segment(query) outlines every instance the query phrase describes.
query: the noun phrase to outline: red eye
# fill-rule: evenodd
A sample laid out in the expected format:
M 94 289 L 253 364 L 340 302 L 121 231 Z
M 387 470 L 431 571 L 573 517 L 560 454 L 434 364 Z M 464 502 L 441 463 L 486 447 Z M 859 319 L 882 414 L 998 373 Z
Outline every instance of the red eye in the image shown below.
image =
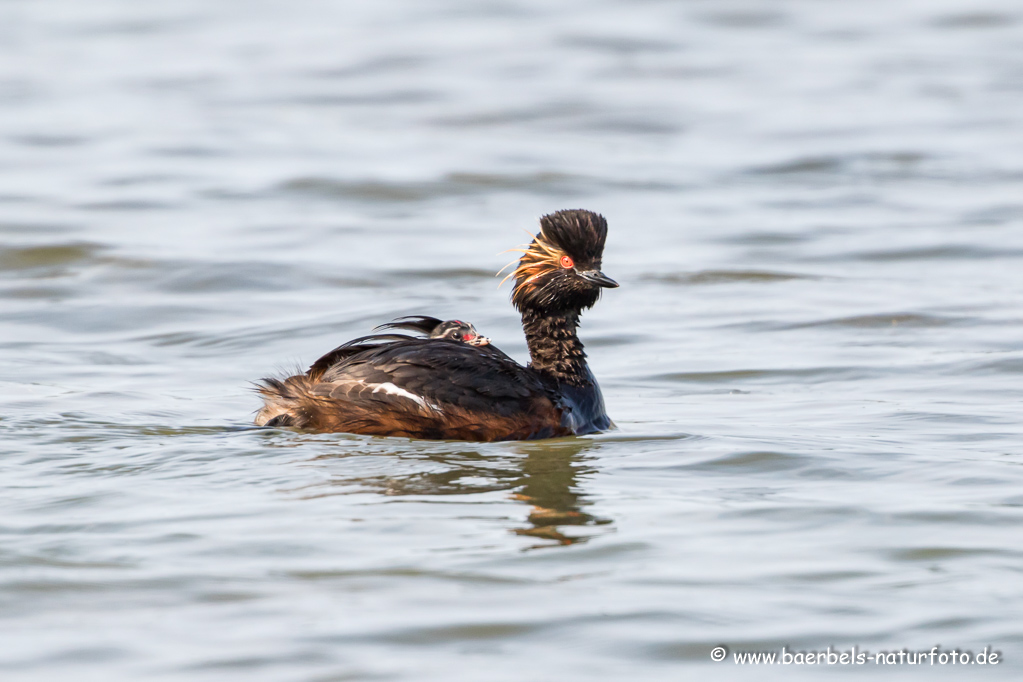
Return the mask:
M 560 265 L 564 268 L 571 268 L 574 266 L 574 262 L 572 258 L 567 255 L 563 255 L 560 260 Z

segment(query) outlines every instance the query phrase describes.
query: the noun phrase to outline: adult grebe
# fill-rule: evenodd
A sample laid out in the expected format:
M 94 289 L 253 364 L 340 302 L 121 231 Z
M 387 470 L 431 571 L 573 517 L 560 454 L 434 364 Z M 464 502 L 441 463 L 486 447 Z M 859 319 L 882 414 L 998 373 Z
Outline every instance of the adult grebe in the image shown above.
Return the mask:
M 585 210 L 563 210 L 540 218 L 540 229 L 509 276 L 515 279 L 511 300 L 520 313 L 532 362 L 524 368 L 491 344 L 476 346 L 449 338 L 416 338 L 398 334 L 373 335 L 350 341 L 317 360 L 306 373 L 282 379 L 264 379 L 259 388 L 265 403 L 256 418 L 256 425 L 297 427 L 317 431 L 435 439 L 486 441 L 545 438 L 602 431 L 610 426 L 599 387 L 587 364 L 583 346 L 577 335 L 579 314 L 596 303 L 602 288 L 619 286 L 600 271 L 608 223 L 601 215 Z

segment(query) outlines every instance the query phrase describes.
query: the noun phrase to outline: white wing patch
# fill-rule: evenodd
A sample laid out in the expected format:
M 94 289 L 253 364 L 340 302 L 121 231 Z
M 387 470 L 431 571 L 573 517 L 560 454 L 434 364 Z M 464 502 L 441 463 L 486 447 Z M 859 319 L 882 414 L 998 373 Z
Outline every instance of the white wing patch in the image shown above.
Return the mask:
M 398 386 L 392 382 L 374 383 L 369 383 L 364 380 L 349 380 L 321 383 L 320 392 L 330 395 L 342 394 L 350 398 L 362 396 L 366 397 L 367 389 L 370 394 L 382 393 L 410 400 L 422 408 L 434 411 L 439 413 L 443 413 L 441 406 Z
M 390 382 L 379 384 L 366 384 L 360 381 L 359 383 L 364 384 L 367 388 L 374 387 L 372 393 L 384 392 L 385 394 L 400 396 L 409 399 L 413 401 L 422 407 L 434 410 L 442 413 L 442 409 L 437 405 L 428 401 L 424 398 L 399 387 Z

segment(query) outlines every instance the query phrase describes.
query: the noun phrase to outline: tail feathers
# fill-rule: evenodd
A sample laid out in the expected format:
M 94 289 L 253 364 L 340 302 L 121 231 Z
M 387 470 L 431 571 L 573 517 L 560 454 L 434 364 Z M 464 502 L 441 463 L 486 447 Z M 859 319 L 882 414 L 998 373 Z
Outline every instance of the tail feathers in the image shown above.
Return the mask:
M 255 418 L 256 425 L 276 427 L 291 426 L 302 428 L 309 422 L 308 415 L 302 405 L 302 398 L 307 392 L 309 382 L 304 375 L 296 375 L 283 380 L 275 378 L 264 378 L 257 386 L 257 390 L 262 396 L 264 400 L 264 405 Z
M 282 427 L 286 426 L 317 431 L 361 433 L 376 435 L 405 435 L 407 424 L 423 422 L 428 425 L 433 421 L 416 402 L 392 404 L 378 400 L 361 401 L 329 396 L 331 384 L 319 382 L 318 378 L 307 375 L 296 375 L 284 379 L 265 378 L 256 386 L 265 403 L 254 420 L 257 426 Z

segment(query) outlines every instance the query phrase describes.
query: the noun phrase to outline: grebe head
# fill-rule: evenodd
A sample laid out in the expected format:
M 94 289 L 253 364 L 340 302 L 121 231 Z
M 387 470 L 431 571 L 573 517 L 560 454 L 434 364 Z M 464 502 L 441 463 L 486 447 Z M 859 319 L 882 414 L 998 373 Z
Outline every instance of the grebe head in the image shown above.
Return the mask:
M 607 232 L 607 223 L 604 217 L 596 213 L 582 209 L 560 211 L 541 217 L 540 231 L 526 249 L 516 268 L 509 276 L 515 279 L 511 300 L 520 312 L 526 309 L 554 313 L 589 308 L 599 299 L 601 288 L 618 287 L 617 283 L 601 272 L 601 260 Z
M 459 320 L 449 320 L 441 323 L 434 328 L 429 334 L 429 338 L 436 339 L 448 339 L 463 342 L 473 346 L 484 346 L 489 345 L 490 339 L 486 337 L 479 335 L 474 326 L 470 323 Z
M 406 316 L 378 326 L 374 330 L 387 329 L 405 329 L 421 333 L 432 339 L 444 339 L 462 342 L 475 346 L 484 346 L 489 345 L 490 339 L 479 334 L 471 323 L 458 320 L 441 321 L 437 318 L 426 316 Z

